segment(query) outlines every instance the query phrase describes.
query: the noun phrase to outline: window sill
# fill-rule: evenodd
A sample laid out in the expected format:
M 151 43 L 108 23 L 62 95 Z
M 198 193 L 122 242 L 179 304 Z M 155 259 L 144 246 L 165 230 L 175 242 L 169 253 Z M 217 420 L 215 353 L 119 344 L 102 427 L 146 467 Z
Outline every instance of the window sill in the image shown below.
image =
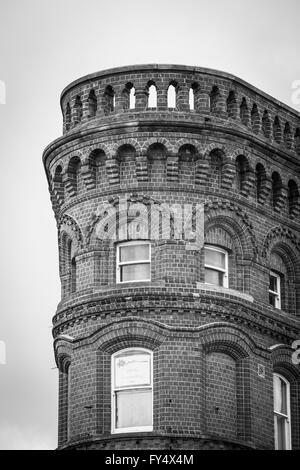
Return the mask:
M 232 296 L 245 300 L 252 303 L 254 302 L 254 298 L 250 295 L 233 289 L 217 286 L 210 284 L 205 283 L 197 282 L 197 289 L 200 290 L 205 290 L 206 292 L 217 293 L 226 294 L 224 295 Z

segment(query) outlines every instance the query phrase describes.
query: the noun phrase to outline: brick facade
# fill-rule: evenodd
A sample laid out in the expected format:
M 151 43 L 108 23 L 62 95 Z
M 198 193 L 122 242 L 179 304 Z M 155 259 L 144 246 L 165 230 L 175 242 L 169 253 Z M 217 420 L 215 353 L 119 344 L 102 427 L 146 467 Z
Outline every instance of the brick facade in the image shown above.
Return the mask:
M 300 369 L 292 361 L 292 342 L 300 337 L 300 199 L 299 195 L 300 117 L 298 113 L 234 76 L 212 70 L 182 66 L 146 65 L 119 68 L 93 74 L 75 81 L 62 92 L 61 103 L 64 120 L 63 135 L 48 146 L 43 156 L 53 208 L 57 223 L 62 297 L 53 320 L 54 347 L 59 373 L 59 448 L 96 449 L 274 449 L 273 393 L 273 372 L 283 375 L 291 385 L 292 447 L 300 450 Z M 153 350 L 153 433 L 111 434 L 111 355 L 130 346 Z M 164 204 L 174 207 L 192 206 L 191 219 L 195 225 L 195 207 L 201 203 L 204 208 L 204 244 L 219 246 L 228 252 L 228 288 L 205 284 L 203 242 L 191 243 L 178 235 L 178 227 L 169 213 L 169 237 L 159 215 L 151 225 L 151 233 L 145 236 L 145 225 L 153 210 L 164 211 Z M 134 215 L 139 217 L 141 238 L 151 241 L 151 282 L 120 284 L 116 283 L 116 242 L 130 240 L 130 227 L 126 233 L 120 224 L 123 216 L 134 225 Z M 269 305 L 269 271 L 279 272 L 281 280 L 281 310 Z M 100 211 L 101 203 L 120 210 L 118 240 L 114 240 L 105 225 L 114 218 Z M 167 92 L 170 84 L 176 88 L 176 106 L 168 109 Z M 148 107 L 148 96 L 153 83 L 157 93 L 157 107 Z M 135 91 L 135 108 L 130 108 L 129 97 L 133 86 Z M 137 211 L 140 202 L 146 210 L 142 217 Z M 194 97 L 194 106 L 190 109 L 190 89 Z

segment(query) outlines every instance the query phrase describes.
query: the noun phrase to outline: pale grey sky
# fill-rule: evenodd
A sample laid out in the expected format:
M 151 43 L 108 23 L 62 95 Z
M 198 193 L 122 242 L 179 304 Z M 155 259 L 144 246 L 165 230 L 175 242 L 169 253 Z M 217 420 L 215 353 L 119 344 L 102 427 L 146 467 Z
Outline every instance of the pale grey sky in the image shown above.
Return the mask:
M 71 81 L 83 75 L 110 67 L 140 63 L 174 63 L 214 68 L 235 74 L 291 106 L 292 84 L 296 80 L 300 80 L 300 37 L 299 28 L 300 0 L 273 1 L 269 0 L 184 0 L 126 0 L 0 0 L 0 79 L 6 83 L 6 104 L 0 104 L 0 193 L 2 221 L 0 235 L 1 259 L 0 282 L 0 341 L 6 341 L 7 365 L 0 365 L 0 449 L 50 449 L 56 447 L 57 409 L 57 389 L 58 379 L 52 349 L 51 320 L 60 297 L 56 226 L 50 203 L 41 157 L 44 147 L 52 140 L 61 135 L 62 121 L 59 103 L 60 92 Z

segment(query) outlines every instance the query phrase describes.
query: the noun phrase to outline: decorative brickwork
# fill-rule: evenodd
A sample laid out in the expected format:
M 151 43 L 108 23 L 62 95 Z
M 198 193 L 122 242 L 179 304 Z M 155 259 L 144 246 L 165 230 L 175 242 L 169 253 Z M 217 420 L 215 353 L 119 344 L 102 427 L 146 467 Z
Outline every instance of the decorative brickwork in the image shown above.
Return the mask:
M 299 195 L 300 117 L 298 113 L 232 75 L 202 68 L 166 65 L 145 65 L 108 70 L 84 77 L 72 83 L 62 92 L 61 103 L 64 122 L 64 135 L 46 147 L 43 158 L 58 229 L 59 255 L 62 296 L 53 320 L 54 349 L 59 372 L 59 449 L 274 449 L 273 393 L 273 373 L 281 374 L 290 383 L 292 448 L 300 450 L 300 366 L 292 362 L 292 342 L 300 337 L 300 199 Z M 153 353 L 153 432 L 112 432 L 112 355 L 127 348 L 142 348 Z M 117 244 L 136 239 L 149 241 L 151 248 L 150 281 L 118 283 Z M 204 243 L 227 254 L 227 286 L 208 284 Z M 271 305 L 269 294 L 271 271 L 280 279 L 280 309 Z M 190 242 L 186 226 L 198 236 Z M 193 95 L 193 107 L 188 99 Z M 198 206 L 204 209 L 198 216 Z

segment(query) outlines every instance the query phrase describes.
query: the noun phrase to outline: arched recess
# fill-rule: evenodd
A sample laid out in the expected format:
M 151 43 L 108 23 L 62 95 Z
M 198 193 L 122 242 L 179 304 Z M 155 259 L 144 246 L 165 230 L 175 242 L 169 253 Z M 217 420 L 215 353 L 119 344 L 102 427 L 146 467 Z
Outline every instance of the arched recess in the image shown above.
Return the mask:
M 189 92 L 189 109 L 193 111 L 199 111 L 199 97 L 200 87 L 198 83 L 197 82 L 193 82 L 190 87 Z
M 89 93 L 88 100 L 88 117 L 91 118 L 95 117 L 97 112 L 97 98 L 94 89 L 91 89 Z
M 220 189 L 222 181 L 223 169 L 225 157 L 225 154 L 223 150 L 218 148 L 216 148 L 211 151 L 209 155 L 210 167 L 210 186 L 214 189 Z
M 65 131 L 69 131 L 71 127 L 71 109 L 69 101 L 66 106 L 65 113 Z
M 111 432 L 111 410 L 110 406 L 111 388 L 110 378 L 111 376 L 111 356 L 118 351 L 128 348 L 143 348 L 153 352 L 153 385 L 154 395 L 153 418 L 154 427 L 156 427 L 159 413 L 158 393 L 159 385 L 159 347 L 164 340 L 164 332 L 158 327 L 145 321 L 135 319 L 119 321 L 113 323 L 94 333 L 92 340 L 97 351 L 97 368 L 100 376 L 97 382 L 97 432 L 102 433 Z
M 219 86 L 213 86 L 209 96 L 210 100 L 210 112 L 213 114 L 220 114 L 218 113 L 222 110 L 221 95 L 220 91 L 218 87 Z
M 186 184 L 193 185 L 195 178 L 195 162 L 197 158 L 198 154 L 197 150 L 195 146 L 191 144 L 184 144 L 178 149 L 179 163 L 179 179 L 182 181 L 186 181 Z
M 249 111 L 246 98 L 244 96 L 243 98 L 240 105 L 240 119 L 242 124 L 247 127 L 249 126 L 250 117 L 249 115 Z
M 205 362 L 206 366 L 206 395 L 205 400 L 206 414 L 206 433 L 213 434 L 217 434 L 224 437 L 230 435 L 230 438 L 243 440 L 247 440 L 251 438 L 251 418 L 252 414 L 251 405 L 250 372 L 250 358 L 256 349 L 251 339 L 246 335 L 242 329 L 235 327 L 230 324 L 223 323 L 218 326 L 213 324 L 207 327 L 200 338 L 205 352 L 206 358 Z M 221 380 L 222 385 L 220 388 L 220 381 Z
M 54 195 L 59 207 L 63 204 L 64 200 L 64 187 L 62 174 L 63 170 L 61 165 L 57 165 L 55 169 L 52 181 L 52 188 Z
M 277 115 L 274 119 L 273 126 L 273 137 L 275 142 L 279 144 L 282 142 L 282 133 L 280 121 L 278 116 Z
M 289 180 L 288 185 L 288 205 L 289 215 L 291 218 L 295 218 L 299 214 L 300 210 L 300 201 L 299 190 L 297 184 L 294 180 Z
M 293 137 L 290 125 L 287 121 L 285 124 L 283 136 L 285 145 L 288 149 L 291 149 L 293 144 Z
M 262 119 L 262 132 L 265 138 L 269 139 L 271 136 L 271 123 L 268 111 L 266 110 L 265 109 Z
M 250 176 L 251 175 L 249 162 L 246 156 L 241 154 L 236 157 L 235 165 L 236 171 L 235 184 L 237 191 L 244 195 L 245 196 L 247 196 L 251 185 Z
M 159 184 L 163 183 L 166 179 L 166 167 L 167 153 L 167 149 L 163 143 L 156 142 L 158 143 L 153 143 L 149 146 L 147 150 L 148 166 L 148 175 L 149 181 Z
M 65 187 L 67 191 L 68 195 L 72 197 L 77 195 L 80 189 L 80 183 L 81 161 L 79 157 L 77 156 L 73 156 L 69 161 L 67 169 L 67 179 Z
M 91 179 L 91 183 L 93 184 L 93 187 L 105 187 L 108 183 L 106 171 L 106 161 L 107 157 L 105 151 L 100 148 L 94 148 L 89 155 L 88 159 Z
M 229 93 L 226 104 L 227 104 L 227 115 L 228 117 L 233 119 L 237 119 L 238 113 L 238 108 L 235 93 L 232 89 Z
M 266 171 L 264 167 L 261 163 L 257 163 L 255 170 L 255 183 L 256 199 L 258 203 L 264 203 L 267 195 L 268 194 L 267 181 Z
M 281 177 L 278 172 L 277 173 L 276 171 L 272 173 L 272 180 L 271 201 L 271 205 L 274 210 L 278 212 L 283 208 L 284 197 L 283 196 L 283 186 Z
M 120 182 L 121 186 L 125 187 L 129 184 L 134 184 L 136 181 L 136 150 L 132 145 L 128 144 L 124 144 L 118 148 L 116 153 L 117 157 L 120 167 Z
M 259 134 L 261 125 L 260 120 L 260 115 L 256 103 L 254 103 L 251 112 L 251 124 L 252 130 L 255 134 Z
M 74 118 L 73 120 L 75 125 L 81 122 L 83 115 L 83 108 L 82 101 L 80 95 L 77 95 L 75 99 L 74 108 Z
M 104 114 L 107 115 L 111 114 L 114 111 L 115 107 L 115 92 L 112 86 L 108 85 L 105 89 L 102 98 L 102 106 Z
M 300 390 L 300 372 L 299 365 L 293 362 L 293 356 L 295 351 L 291 346 L 280 344 L 271 347 L 271 358 L 273 366 L 273 372 L 282 376 L 289 382 L 290 386 L 291 423 L 291 435 L 292 449 L 295 450 L 300 449 L 300 410 L 299 406 Z

